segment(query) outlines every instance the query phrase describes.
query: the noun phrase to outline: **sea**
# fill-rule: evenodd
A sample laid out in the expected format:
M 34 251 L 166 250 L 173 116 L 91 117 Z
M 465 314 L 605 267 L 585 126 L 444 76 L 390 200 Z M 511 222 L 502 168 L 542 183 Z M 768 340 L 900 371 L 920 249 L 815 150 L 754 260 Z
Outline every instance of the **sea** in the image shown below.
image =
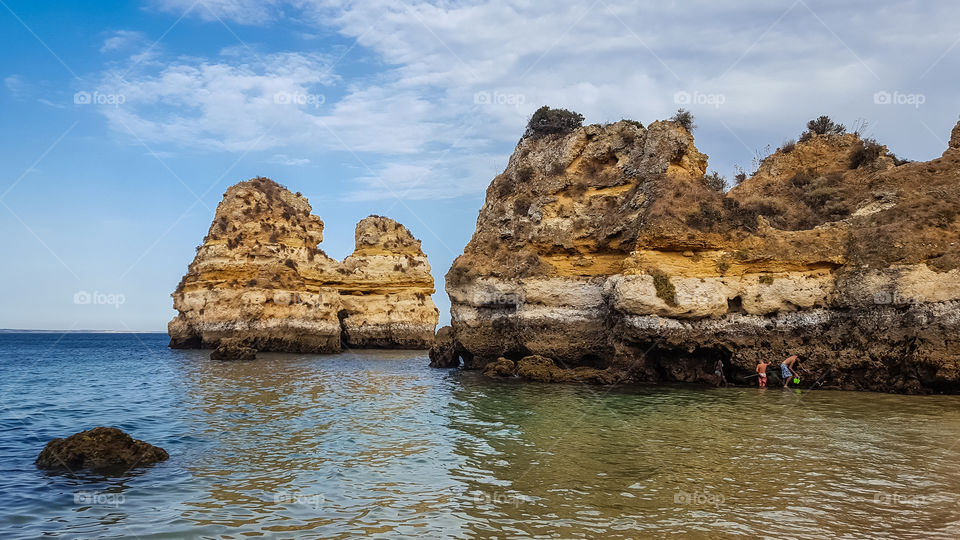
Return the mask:
M 915 396 L 831 391 L 653 385 L 605 387 L 487 379 L 477 372 L 430 369 L 425 351 L 356 350 L 330 355 L 260 353 L 255 361 L 211 361 L 207 350 L 170 350 L 164 334 L 2 333 L 0 347 L 0 538 L 730 538 L 957 538 L 960 531 L 960 396 Z M 45 471 L 33 464 L 46 442 L 98 426 L 112 426 L 168 451 L 169 460 L 110 478 L 85 470 Z

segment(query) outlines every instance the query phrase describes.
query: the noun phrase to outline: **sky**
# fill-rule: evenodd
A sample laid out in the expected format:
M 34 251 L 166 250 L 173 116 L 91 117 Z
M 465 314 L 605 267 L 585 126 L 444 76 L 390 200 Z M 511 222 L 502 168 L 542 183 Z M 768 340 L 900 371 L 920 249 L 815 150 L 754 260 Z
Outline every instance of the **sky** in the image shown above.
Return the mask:
M 923 161 L 940 156 L 960 113 L 960 3 L 954 1 L 713 0 L 459 1 L 371 0 L 344 3 L 332 0 L 0 0 L 0 305 L 0 328 L 164 331 L 174 313 L 170 296 L 206 232 L 226 187 L 256 176 L 267 176 L 306 196 L 326 226 L 322 249 L 339 260 L 352 252 L 354 225 L 369 214 L 387 215 L 406 225 L 421 242 L 433 268 L 442 323 L 449 321 L 449 302 L 443 291 L 443 275 L 471 237 L 488 182 L 502 171 L 531 113 L 543 104 L 577 110 L 592 124 L 631 118 L 647 124 L 671 116 L 681 105 L 696 114 L 696 146 L 710 157 L 710 168 L 729 178 L 801 131 L 807 120 L 824 113 L 849 126 L 866 121 L 866 131 L 901 157 Z

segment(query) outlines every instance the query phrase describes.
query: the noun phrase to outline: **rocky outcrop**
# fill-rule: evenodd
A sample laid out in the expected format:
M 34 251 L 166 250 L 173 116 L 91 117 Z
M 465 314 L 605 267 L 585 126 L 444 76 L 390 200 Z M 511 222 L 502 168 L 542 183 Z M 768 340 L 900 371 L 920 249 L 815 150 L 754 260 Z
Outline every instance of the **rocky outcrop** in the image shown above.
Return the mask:
M 245 345 L 243 340 L 236 338 L 225 338 L 221 339 L 217 347 L 210 355 L 211 360 L 254 360 L 256 357 L 257 350 Z
M 790 352 L 801 355 L 806 370 L 825 387 L 906 392 L 959 391 L 960 379 L 960 153 L 953 149 L 928 163 L 903 163 L 882 146 L 853 134 L 807 135 L 766 157 L 755 174 L 725 194 L 706 176 L 707 160 L 687 130 L 674 122 L 656 122 L 647 128 L 629 120 L 603 126 L 593 125 L 558 134 L 523 137 L 504 171 L 491 182 L 472 239 L 447 274 L 447 291 L 451 298 L 452 342 L 464 367 L 480 369 L 501 357 L 518 363 L 518 373 L 542 373 L 536 380 L 583 380 L 587 382 L 710 381 L 716 359 L 724 360 L 728 380 L 744 382 L 760 358 L 778 360 Z M 588 368 L 605 374 L 573 378 L 577 368 Z
M 951 139 L 950 142 L 950 147 L 955 149 L 960 148 L 960 122 L 953 128 Z
M 434 287 L 429 264 L 418 243 L 406 228 L 386 217 L 370 216 L 356 225 L 356 250 L 341 263 L 329 257 L 317 246 L 323 240 L 323 221 L 313 214 L 307 199 L 264 177 L 232 185 L 225 193 L 209 231 L 173 296 L 177 315 L 168 325 L 172 348 L 216 348 L 223 339 L 237 338 L 258 351 L 329 353 L 340 351 L 342 347 L 428 348 L 439 316 L 431 297 Z
M 439 314 L 430 296 L 434 291 L 430 266 L 419 243 L 405 227 L 387 218 L 372 216 L 363 220 L 357 225 L 355 235 L 355 251 L 343 261 L 338 270 L 340 277 L 337 287 L 341 297 L 342 308 L 339 315 L 345 343 L 353 347 L 428 348 L 432 341 Z
M 484 375 L 492 377 L 509 377 L 515 375 L 516 365 L 512 360 L 501 357 L 496 360 L 487 364 L 484 369 Z
M 459 348 L 453 337 L 453 329 L 449 326 L 444 326 L 437 332 L 429 352 L 430 363 L 430 367 L 439 368 L 449 368 L 460 366 Z
M 39 467 L 49 469 L 60 469 L 72 472 L 79 469 L 89 469 L 97 472 L 111 474 L 123 474 L 138 466 L 145 466 L 168 459 L 169 455 L 165 450 L 140 440 L 136 440 L 118 428 L 97 427 L 70 436 L 64 439 L 55 439 L 49 442 L 41 452 L 35 463 Z

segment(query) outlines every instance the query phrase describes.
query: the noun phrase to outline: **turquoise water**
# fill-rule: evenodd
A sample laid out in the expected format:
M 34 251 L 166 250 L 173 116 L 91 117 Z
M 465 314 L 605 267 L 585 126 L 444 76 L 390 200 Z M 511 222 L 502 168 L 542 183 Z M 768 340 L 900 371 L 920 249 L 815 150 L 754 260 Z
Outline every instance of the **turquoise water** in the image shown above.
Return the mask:
M 263 354 L 257 361 L 232 363 L 209 361 L 206 351 L 169 351 L 164 334 L 0 334 L 0 538 L 69 537 L 189 538 L 506 537 L 789 537 L 954 538 L 960 533 L 960 400 L 952 396 L 903 396 L 857 393 L 675 387 L 604 388 L 490 381 L 475 373 L 429 369 L 422 351 L 360 351 L 330 356 Z M 117 479 L 86 473 L 48 473 L 34 468 L 33 461 L 48 440 L 99 425 L 115 426 L 169 451 L 170 460 Z

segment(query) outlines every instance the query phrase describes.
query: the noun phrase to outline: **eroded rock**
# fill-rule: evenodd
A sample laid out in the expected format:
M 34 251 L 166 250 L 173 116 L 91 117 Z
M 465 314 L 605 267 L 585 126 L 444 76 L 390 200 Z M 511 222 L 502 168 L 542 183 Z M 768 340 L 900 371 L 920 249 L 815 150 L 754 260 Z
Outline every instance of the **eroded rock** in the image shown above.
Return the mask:
M 439 368 L 449 368 L 458 367 L 460 363 L 456 342 L 453 337 L 452 327 L 445 326 L 440 329 L 437 332 L 432 345 L 429 351 L 430 367 Z
M 323 225 L 305 198 L 264 177 L 232 185 L 225 193 L 206 238 L 173 295 L 177 315 L 168 325 L 172 348 L 216 348 L 222 339 L 237 338 L 259 351 L 327 353 L 340 351 L 342 346 L 365 347 L 429 348 L 439 315 L 431 297 L 434 287 L 429 264 L 417 241 L 405 227 L 383 216 L 371 216 L 358 223 L 355 234 L 356 250 L 341 263 L 327 256 L 317 245 L 323 238 Z
M 540 355 L 531 355 L 520 359 L 516 365 L 516 374 L 529 381 L 544 382 L 582 383 L 589 384 L 615 384 L 624 379 L 623 374 L 614 369 L 599 369 L 583 366 L 571 368 L 563 368 L 557 365 L 554 360 Z
M 510 377 L 515 375 L 516 366 L 514 362 L 506 358 L 500 357 L 495 361 L 487 364 L 484 370 L 484 375 L 492 377 Z
M 813 378 L 827 372 L 824 386 L 903 392 L 960 392 L 960 152 L 927 163 L 902 163 L 885 148 L 852 134 L 808 136 L 771 154 L 753 175 L 725 194 L 715 190 L 705 177 L 708 157 L 696 149 L 690 132 L 672 122 L 654 122 L 647 129 L 625 120 L 607 126 L 586 126 L 565 134 L 522 138 L 503 173 L 492 180 L 472 239 L 447 273 L 446 289 L 451 299 L 452 337 L 467 368 L 481 369 L 502 357 L 533 356 L 517 363 L 517 373 L 532 380 L 605 379 L 628 382 L 661 381 L 705 382 L 711 379 L 717 359 L 724 361 L 728 380 L 744 382 L 760 358 L 777 360 L 792 352 L 800 355 Z M 959 125 L 950 145 L 958 145 Z
M 81 469 L 89 469 L 97 472 L 111 474 L 123 474 L 134 468 L 148 465 L 166 460 L 170 457 L 165 450 L 140 440 L 136 440 L 119 429 L 108 427 L 98 427 L 69 436 L 64 439 L 55 439 L 49 442 L 41 452 L 35 463 L 38 467 L 50 469 L 60 469 L 70 471 Z
M 246 346 L 244 340 L 233 338 L 225 338 L 221 339 L 216 349 L 210 354 L 210 358 L 214 360 L 252 360 L 256 358 L 256 349 Z

